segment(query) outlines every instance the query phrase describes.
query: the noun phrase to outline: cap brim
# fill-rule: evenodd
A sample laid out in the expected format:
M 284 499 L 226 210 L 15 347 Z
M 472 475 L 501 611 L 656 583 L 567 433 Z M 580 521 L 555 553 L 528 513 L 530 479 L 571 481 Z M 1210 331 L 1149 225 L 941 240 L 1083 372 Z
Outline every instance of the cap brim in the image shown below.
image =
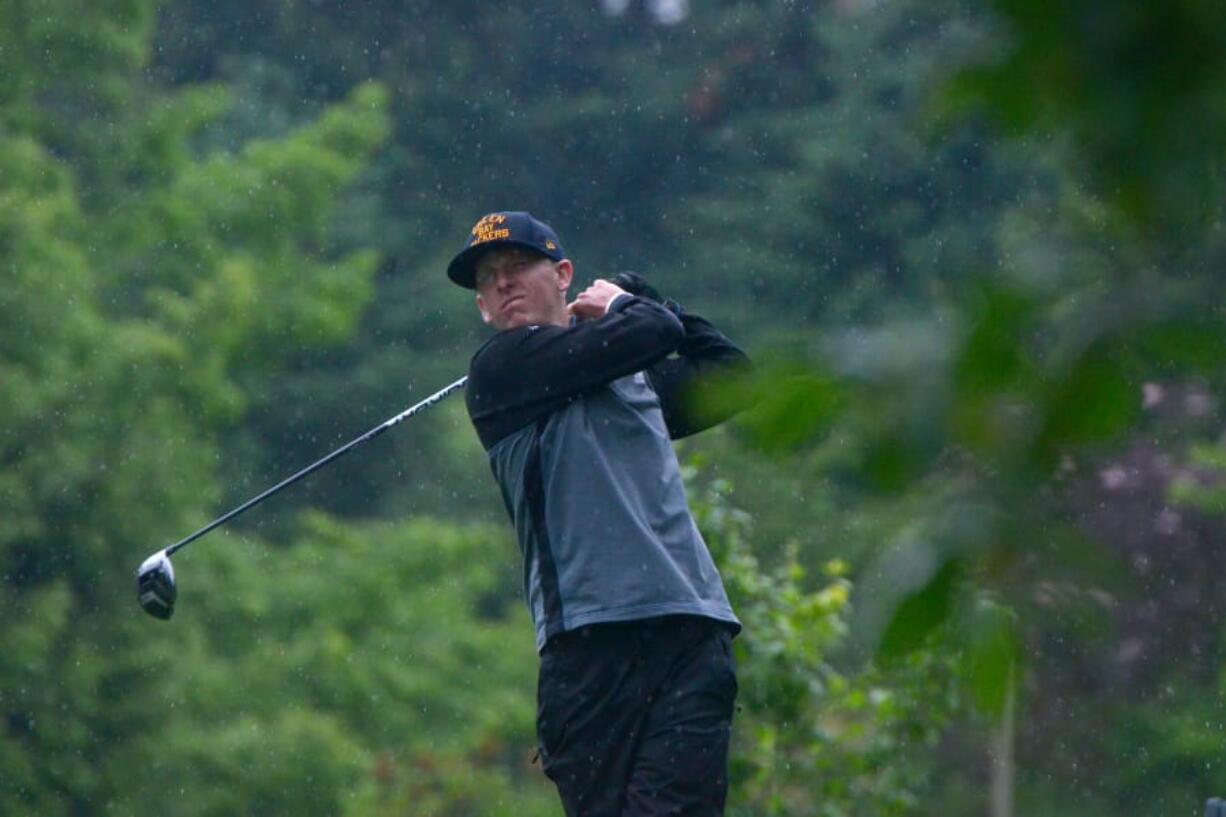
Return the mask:
M 552 257 L 543 251 L 539 247 L 529 243 L 513 239 L 498 239 L 470 246 L 455 256 L 447 268 L 447 275 L 452 282 L 462 287 L 475 290 L 476 263 L 486 252 L 497 249 L 513 247 L 527 250 L 548 259 Z

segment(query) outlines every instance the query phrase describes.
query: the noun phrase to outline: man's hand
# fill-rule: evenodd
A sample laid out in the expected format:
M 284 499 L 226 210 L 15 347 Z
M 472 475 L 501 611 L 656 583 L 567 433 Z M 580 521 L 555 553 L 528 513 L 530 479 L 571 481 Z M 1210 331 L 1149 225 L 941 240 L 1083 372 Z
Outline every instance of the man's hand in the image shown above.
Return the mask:
M 616 285 L 633 295 L 640 296 L 659 303 L 663 303 L 664 299 L 656 289 L 647 282 L 646 278 L 637 272 L 629 271 L 622 271 L 614 275 L 611 280 Z
M 619 286 L 629 294 L 645 298 L 661 304 L 675 315 L 681 318 L 682 312 L 681 306 L 671 299 L 663 297 L 647 280 L 644 276 L 632 271 L 624 271 L 616 273 L 611 280 L 615 285 Z
M 600 318 L 605 314 L 611 301 L 617 296 L 627 291 L 605 279 L 596 279 L 591 286 L 585 290 L 571 303 L 567 307 L 567 312 L 581 320 Z

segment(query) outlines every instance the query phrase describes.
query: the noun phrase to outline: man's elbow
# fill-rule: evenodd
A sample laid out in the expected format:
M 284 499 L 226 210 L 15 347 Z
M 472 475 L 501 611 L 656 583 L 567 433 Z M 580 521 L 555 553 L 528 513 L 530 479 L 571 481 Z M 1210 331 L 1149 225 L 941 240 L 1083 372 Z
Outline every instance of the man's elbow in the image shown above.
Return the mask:
M 736 376 L 742 376 L 752 374 L 755 368 L 753 362 L 746 352 L 734 345 L 730 344 L 711 357 L 706 362 L 723 373 Z
M 680 319 L 669 310 L 660 307 L 661 319 L 659 327 L 659 332 L 661 345 L 667 347 L 670 351 L 675 350 L 680 346 L 685 337 L 685 329 Z

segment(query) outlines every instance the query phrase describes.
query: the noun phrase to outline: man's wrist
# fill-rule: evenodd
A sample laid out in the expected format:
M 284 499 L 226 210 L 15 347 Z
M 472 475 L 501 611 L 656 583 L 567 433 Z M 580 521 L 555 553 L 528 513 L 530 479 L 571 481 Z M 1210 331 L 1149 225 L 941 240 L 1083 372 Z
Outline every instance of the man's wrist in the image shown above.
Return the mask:
M 618 301 L 626 297 L 633 297 L 629 292 L 623 291 L 616 294 L 610 299 L 606 305 L 604 314 L 607 315 Z

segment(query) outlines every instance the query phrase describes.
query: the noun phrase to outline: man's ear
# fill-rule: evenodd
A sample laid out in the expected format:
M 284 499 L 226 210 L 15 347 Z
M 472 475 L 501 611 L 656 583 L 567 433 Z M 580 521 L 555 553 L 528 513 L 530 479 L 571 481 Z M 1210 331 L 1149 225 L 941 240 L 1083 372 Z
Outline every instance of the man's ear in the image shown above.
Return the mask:
M 483 322 L 487 324 L 491 324 L 492 317 L 486 308 L 483 298 L 479 293 L 476 297 L 476 305 L 481 314 Z
M 555 270 L 558 276 L 558 287 L 561 292 L 565 293 L 568 289 L 572 281 L 574 271 L 572 262 L 568 259 L 563 259 L 555 264 Z

